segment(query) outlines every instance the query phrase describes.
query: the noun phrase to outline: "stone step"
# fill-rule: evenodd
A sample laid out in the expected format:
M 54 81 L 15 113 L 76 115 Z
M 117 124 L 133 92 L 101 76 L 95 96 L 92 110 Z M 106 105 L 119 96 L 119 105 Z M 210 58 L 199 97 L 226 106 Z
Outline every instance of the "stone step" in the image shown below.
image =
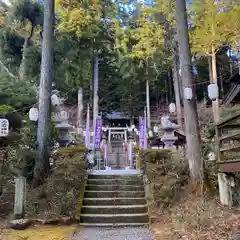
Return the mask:
M 146 213 L 143 213 L 139 214 L 97 214 L 81 214 L 81 222 L 86 223 L 101 223 L 101 224 L 105 223 L 109 224 L 110 223 L 127 223 L 125 224 L 132 223 L 142 223 L 147 224 L 149 221 L 148 214 Z
M 133 227 L 137 227 L 144 226 L 148 227 L 149 223 L 81 223 L 81 226 L 92 227 L 129 227 L 129 226 Z
M 148 211 L 147 205 L 127 205 L 119 206 L 121 205 L 118 205 L 114 206 L 82 206 L 82 214 L 134 214 L 147 213 Z
M 142 186 L 143 184 L 143 180 L 137 180 L 121 179 L 88 179 L 88 185 L 135 185 Z
M 83 203 L 83 205 L 98 206 L 102 206 L 102 205 L 106 206 L 121 205 L 145 205 L 146 203 L 146 199 L 144 198 L 84 198 Z
M 100 179 L 113 179 L 130 180 L 135 180 L 133 181 L 139 180 L 143 180 L 142 175 L 138 174 L 126 175 L 115 175 L 105 174 L 107 175 L 103 174 L 90 174 L 89 176 L 88 174 L 88 179 L 95 179 L 93 180 Z
M 86 188 L 86 190 L 95 191 L 144 191 L 144 187 L 143 186 L 135 185 L 87 185 Z
M 145 192 L 143 191 L 100 191 L 102 192 L 94 191 L 85 191 L 85 193 L 84 197 L 89 198 L 113 198 L 117 197 L 122 198 L 135 198 L 133 197 L 140 198 L 144 198 L 145 196 Z

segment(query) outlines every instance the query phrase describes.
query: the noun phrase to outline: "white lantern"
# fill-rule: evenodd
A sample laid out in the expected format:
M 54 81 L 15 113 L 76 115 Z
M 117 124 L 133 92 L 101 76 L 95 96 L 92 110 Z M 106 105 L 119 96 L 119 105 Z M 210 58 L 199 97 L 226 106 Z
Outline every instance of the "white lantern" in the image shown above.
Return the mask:
M 171 113 L 175 113 L 176 111 L 176 107 L 175 103 L 170 103 L 169 106 L 169 112 Z
M 153 136 L 153 134 L 152 129 L 151 131 L 150 129 L 148 134 L 151 139 Z
M 67 112 L 63 110 L 63 111 L 60 112 L 61 118 L 63 121 L 69 120 L 68 119 L 68 113 Z
M 214 101 L 218 98 L 219 94 L 219 92 L 218 85 L 216 84 L 212 84 L 208 85 L 208 95 L 211 100 Z
M 158 133 L 159 127 L 156 125 L 155 124 L 153 131 L 154 129 L 154 133 Z
M 57 106 L 60 105 L 60 101 L 59 97 L 55 94 L 54 93 L 51 97 L 51 101 L 53 106 Z
M 184 98 L 189 101 L 190 100 L 194 97 L 193 96 L 192 88 L 186 87 L 188 88 L 184 88 Z
M 31 108 L 29 112 L 29 117 L 30 121 L 35 121 L 35 123 L 38 119 L 39 114 L 38 113 L 38 109 L 36 108 Z
M 215 161 L 216 159 L 216 154 L 213 152 L 209 152 L 207 155 L 208 161 Z
M 132 126 L 128 127 L 128 131 L 130 132 L 134 130 L 135 129 L 135 125 L 130 125 Z
M 0 119 L 0 137 L 4 137 L 8 136 L 9 130 L 9 123 L 8 119 L 2 118 L 4 119 Z

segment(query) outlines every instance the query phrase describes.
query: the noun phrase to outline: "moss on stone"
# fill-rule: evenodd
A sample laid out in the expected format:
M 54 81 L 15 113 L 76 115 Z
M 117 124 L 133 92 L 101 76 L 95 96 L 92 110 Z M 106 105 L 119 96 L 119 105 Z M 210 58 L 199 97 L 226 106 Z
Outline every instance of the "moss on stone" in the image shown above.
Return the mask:
M 142 151 L 143 161 L 145 176 L 145 185 L 147 185 L 149 196 L 147 196 L 148 200 L 153 200 L 156 204 L 170 205 L 174 203 L 179 196 L 182 186 L 187 183 L 188 175 L 188 165 L 185 159 L 181 158 L 181 154 L 168 150 L 150 150 L 152 149 Z
M 78 149 L 84 149 L 84 147 L 74 147 L 70 148 L 61 149 L 52 156 L 53 160 L 53 165 L 50 176 L 46 179 L 44 185 L 34 188 L 29 185 L 27 187 L 27 196 L 26 213 L 26 217 L 31 218 L 39 218 L 45 220 L 58 219 L 64 217 L 68 217 L 71 219 L 75 219 L 76 215 L 78 202 L 84 188 L 87 174 L 83 151 Z

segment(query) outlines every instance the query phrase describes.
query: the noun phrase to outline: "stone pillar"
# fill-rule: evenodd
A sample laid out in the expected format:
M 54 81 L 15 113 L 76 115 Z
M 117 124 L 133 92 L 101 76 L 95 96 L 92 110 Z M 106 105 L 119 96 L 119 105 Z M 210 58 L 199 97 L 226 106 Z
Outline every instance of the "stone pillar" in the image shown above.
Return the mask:
M 218 180 L 219 188 L 220 200 L 221 204 L 229 207 L 230 208 L 232 207 L 233 203 L 233 196 L 232 189 L 235 185 L 234 179 L 232 178 L 228 178 L 225 173 L 218 173 Z
M 21 176 L 22 177 L 19 177 L 15 178 L 15 193 L 14 210 L 14 217 L 17 218 L 23 218 L 24 214 L 24 209 L 26 193 L 26 178 Z

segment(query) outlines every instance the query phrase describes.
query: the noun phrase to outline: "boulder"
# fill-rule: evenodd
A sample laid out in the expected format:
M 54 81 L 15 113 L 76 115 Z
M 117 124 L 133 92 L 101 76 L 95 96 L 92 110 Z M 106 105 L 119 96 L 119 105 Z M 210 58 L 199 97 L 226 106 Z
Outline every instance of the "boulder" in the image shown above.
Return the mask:
M 19 220 L 14 220 L 10 221 L 9 226 L 11 228 L 17 230 L 23 230 L 27 228 L 31 225 L 31 221 L 27 219 L 17 219 Z

